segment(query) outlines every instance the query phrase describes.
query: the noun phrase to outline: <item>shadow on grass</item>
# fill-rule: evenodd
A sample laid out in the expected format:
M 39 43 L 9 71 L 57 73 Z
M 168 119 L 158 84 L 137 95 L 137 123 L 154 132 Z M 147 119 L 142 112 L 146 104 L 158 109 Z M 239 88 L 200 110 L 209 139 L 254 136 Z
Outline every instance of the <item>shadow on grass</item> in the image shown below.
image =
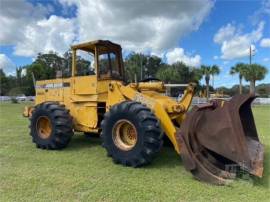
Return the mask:
M 158 168 L 171 168 L 184 166 L 182 161 L 180 155 L 179 156 L 171 145 L 164 145 L 161 151 L 150 165 L 142 167 L 145 169 Z M 71 151 L 94 147 L 100 147 L 101 149 L 101 139 L 98 137 L 86 137 L 82 134 L 75 134 L 71 142 L 67 149 Z M 265 147 L 264 168 L 264 174 L 262 178 L 254 177 L 252 177 L 253 182 L 255 187 L 256 186 L 269 187 L 270 185 L 270 180 L 269 182 L 270 176 L 270 148 L 269 146 Z
M 96 147 L 101 147 L 101 139 L 98 137 L 87 137 L 83 134 L 75 134 L 72 139 L 70 143 L 67 148 L 67 150 L 78 150 L 87 148 Z
M 180 155 L 178 155 L 168 137 L 164 135 L 163 141 L 163 146 L 160 153 L 159 153 L 154 161 L 148 166 L 146 167 L 153 168 L 169 168 L 177 166 L 183 166 L 182 161 Z
M 179 156 L 171 145 L 165 145 L 161 150 L 161 151 L 150 165 L 143 167 L 146 168 L 163 168 L 165 167 L 170 168 L 176 166 L 182 166 L 182 162 L 180 156 Z M 78 133 L 74 135 L 70 143 L 66 149 L 67 150 L 72 151 L 76 151 L 81 150 L 86 148 L 101 147 L 102 141 L 101 143 L 101 138 L 93 136 L 93 137 L 86 136 L 83 134 Z
M 183 164 L 180 155 L 177 154 L 177 153 L 172 146 L 163 146 L 162 150 L 161 151 L 158 155 L 150 165 L 145 167 L 146 168 L 172 168 L 177 166 L 183 166 Z

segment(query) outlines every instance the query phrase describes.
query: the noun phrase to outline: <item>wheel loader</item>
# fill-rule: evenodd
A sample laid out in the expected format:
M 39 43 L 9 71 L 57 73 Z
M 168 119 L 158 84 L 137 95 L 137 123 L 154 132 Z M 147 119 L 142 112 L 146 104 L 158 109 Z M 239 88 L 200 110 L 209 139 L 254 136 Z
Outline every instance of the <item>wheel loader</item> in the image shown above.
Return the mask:
M 236 177 L 236 170 L 240 169 L 255 176 L 262 177 L 263 173 L 263 146 L 259 140 L 251 109 L 251 103 L 254 99 L 255 95 L 239 95 L 232 97 L 230 101 L 220 100 L 213 100 L 206 104 L 190 107 L 195 91 L 195 86 L 192 82 L 187 86 L 180 101 L 175 100 L 165 95 L 165 83 L 155 78 L 148 78 L 138 82 L 126 84 L 125 80 L 121 46 L 106 40 L 98 40 L 72 46 L 72 72 L 70 77 L 36 81 L 35 85 L 36 97 L 34 106 L 26 106 L 23 115 L 30 118 L 30 135 L 37 148 L 52 150 L 63 149 L 68 145 L 75 131 L 91 134 L 99 134 L 102 141 L 102 145 L 114 162 L 125 166 L 140 167 L 151 163 L 162 147 L 164 135 L 170 140 L 176 152 L 180 155 L 185 168 L 198 180 L 218 185 L 228 184 Z M 79 73 L 76 59 L 79 51 L 83 51 L 93 56 L 92 70 L 84 74 Z

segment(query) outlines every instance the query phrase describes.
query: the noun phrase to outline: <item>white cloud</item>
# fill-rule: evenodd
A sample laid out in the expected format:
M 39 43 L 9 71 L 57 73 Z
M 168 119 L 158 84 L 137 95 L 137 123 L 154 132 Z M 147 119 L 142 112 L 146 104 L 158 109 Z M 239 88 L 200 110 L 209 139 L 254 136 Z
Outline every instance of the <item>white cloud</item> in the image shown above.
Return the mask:
M 251 22 L 254 24 L 258 23 L 260 20 L 270 16 L 270 0 L 262 0 L 261 2 L 261 6 L 258 10 L 257 9 L 251 17 L 250 15 Z
M 270 38 L 263 38 L 260 43 L 260 46 L 263 47 L 270 47 Z
M 177 46 L 181 38 L 189 33 L 198 29 L 210 11 L 213 6 L 213 1 L 207 0 L 185 1 L 171 1 L 167 2 L 157 1 L 107 1 L 103 0 L 99 1 L 85 0 L 60 0 L 64 4 L 74 4 L 78 7 L 77 14 L 77 19 L 79 30 L 79 41 L 84 41 L 98 39 L 108 39 L 121 44 L 126 50 L 143 51 L 149 51 L 160 52 Z
M 247 56 L 249 55 L 249 49 L 251 45 L 254 52 L 256 49 L 254 43 L 258 42 L 261 38 L 263 33 L 264 26 L 264 22 L 260 22 L 258 25 L 257 29 L 254 30 L 249 33 L 245 33 L 245 34 L 242 33 L 240 28 L 235 26 L 231 24 L 230 23 L 225 26 L 221 27 L 215 35 L 214 38 L 214 42 L 221 45 L 221 54 L 222 52 L 221 58 L 224 59 L 228 60 L 246 57 Z
M 26 27 L 25 32 L 25 39 L 17 43 L 15 49 L 15 54 L 22 56 L 35 56 L 37 53 L 42 52 L 57 51 L 55 52 L 63 53 L 68 50 L 71 44 L 75 37 L 75 30 L 74 21 L 71 19 L 66 19 L 52 15 L 48 19 L 44 19 L 39 21 L 34 25 Z
M 75 18 L 66 18 L 59 16 L 54 16 L 50 15 L 53 8 L 49 4 L 46 6 L 38 3 L 34 5 L 27 1 L 5 1 L 1 2 L 0 13 L 0 24 L 6 29 L 2 29 L 0 33 L 0 39 L 1 45 L 14 45 L 14 54 L 21 56 L 35 57 L 38 52 L 47 52 L 51 50 L 61 53 L 68 49 L 72 43 L 99 39 L 107 39 L 121 44 L 125 50 L 131 51 L 154 52 L 160 55 L 168 50 L 178 46 L 181 39 L 186 35 L 198 29 L 208 15 L 214 4 L 212 0 L 171 1 L 167 2 L 157 1 L 110 1 L 102 0 L 98 1 L 86 0 L 59 0 L 64 7 L 74 5 L 77 7 Z
M 22 76 L 26 76 L 27 72 L 27 69 L 25 67 L 23 70 L 22 68 L 21 75 Z
M 0 8 L 0 25 L 5 28 L 1 30 L 0 35 L 0 39 L 1 45 L 15 45 L 15 54 L 22 56 L 35 56 L 39 52 L 47 52 L 51 50 L 56 51 L 62 53 L 68 49 L 75 37 L 75 27 L 74 20 L 56 16 L 51 16 L 48 18 L 45 16 L 48 15 L 53 8 L 50 6 L 46 6 L 39 4 L 33 5 L 26 1 L 2 1 Z
M 172 64 L 176 62 L 182 62 L 190 66 L 196 67 L 200 66 L 201 62 L 201 58 L 200 55 L 190 56 L 186 55 L 184 51 L 184 49 L 180 48 L 174 48 L 174 49 L 166 53 L 166 57 L 168 64 Z
M 214 60 L 218 60 L 219 58 L 220 57 L 215 55 L 213 58 Z
M 234 37 L 234 36 L 236 32 L 236 27 L 233 25 L 229 23 L 225 26 L 221 27 L 215 35 L 214 38 L 214 42 L 217 43 L 223 43 L 223 41 L 228 40 L 229 40 Z
M 263 61 L 266 62 L 270 61 L 270 58 L 263 58 Z
M 223 63 L 225 65 L 229 64 L 229 61 L 228 60 L 224 60 Z
M 11 60 L 11 59 L 4 54 L 1 54 L 0 52 L 0 69 L 3 69 L 4 72 L 9 74 L 10 73 L 14 71 L 15 65 Z
M 0 12 L 0 23 L 2 28 L 0 34 L 0 41 L 1 45 L 13 45 L 17 43 L 19 41 L 24 40 L 24 36 L 25 28 L 32 25 L 36 23 L 36 21 L 41 20 L 47 13 L 48 15 L 48 8 L 38 4 L 34 7 L 31 3 L 24 1 L 11 1 L 3 0 L 5 1 L 1 1 Z

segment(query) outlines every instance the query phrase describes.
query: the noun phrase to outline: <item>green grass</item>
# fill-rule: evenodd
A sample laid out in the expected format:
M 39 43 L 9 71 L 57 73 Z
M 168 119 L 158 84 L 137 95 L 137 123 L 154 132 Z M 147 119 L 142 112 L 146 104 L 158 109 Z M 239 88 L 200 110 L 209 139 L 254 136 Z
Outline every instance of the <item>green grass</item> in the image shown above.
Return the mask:
M 270 158 L 270 106 L 258 106 L 253 108 L 255 118 L 260 139 L 264 143 L 265 147 L 264 177 L 260 179 L 255 178 L 251 181 L 247 181 L 242 179 L 238 179 L 228 186 L 215 186 L 200 182 L 192 178 L 191 174 L 185 170 L 180 158 L 171 147 L 164 147 L 158 157 L 149 166 L 137 169 L 124 167 L 120 165 L 115 165 L 110 158 L 107 157 L 105 151 L 100 145 L 100 139 L 85 139 L 84 135 L 76 134 L 67 149 L 60 151 L 49 151 L 37 149 L 31 141 L 29 134 L 28 124 L 28 120 L 22 117 L 23 104 L 15 104 L 1 103 L 0 109 L 0 201 L 120 201 L 243 201 L 270 201 L 270 190 L 269 186 L 270 170 L 269 162 Z

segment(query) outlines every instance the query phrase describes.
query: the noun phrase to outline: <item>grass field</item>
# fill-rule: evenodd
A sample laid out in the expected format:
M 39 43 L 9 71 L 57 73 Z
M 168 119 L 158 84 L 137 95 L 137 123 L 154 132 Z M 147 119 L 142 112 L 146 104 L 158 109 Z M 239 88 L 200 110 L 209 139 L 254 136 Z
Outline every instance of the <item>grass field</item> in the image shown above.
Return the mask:
M 263 179 L 252 178 L 249 182 L 248 180 L 238 179 L 228 186 L 215 186 L 207 184 L 194 180 L 190 173 L 186 172 L 179 156 L 169 147 L 164 147 L 159 155 L 150 166 L 137 169 L 124 167 L 120 165 L 113 164 L 111 159 L 106 156 L 105 151 L 100 145 L 100 140 L 96 138 L 90 139 L 86 139 L 82 134 L 75 135 L 71 143 L 65 150 L 59 151 L 48 151 L 37 149 L 31 141 L 29 134 L 28 124 L 28 120 L 22 117 L 21 113 L 23 108 L 23 104 L 15 104 L 1 103 L 0 109 L 0 201 L 113 201 L 243 201 L 270 201 L 270 187 L 269 183 L 270 177 L 270 106 L 257 106 L 253 108 L 258 131 L 261 141 L 265 146 L 265 170 Z

